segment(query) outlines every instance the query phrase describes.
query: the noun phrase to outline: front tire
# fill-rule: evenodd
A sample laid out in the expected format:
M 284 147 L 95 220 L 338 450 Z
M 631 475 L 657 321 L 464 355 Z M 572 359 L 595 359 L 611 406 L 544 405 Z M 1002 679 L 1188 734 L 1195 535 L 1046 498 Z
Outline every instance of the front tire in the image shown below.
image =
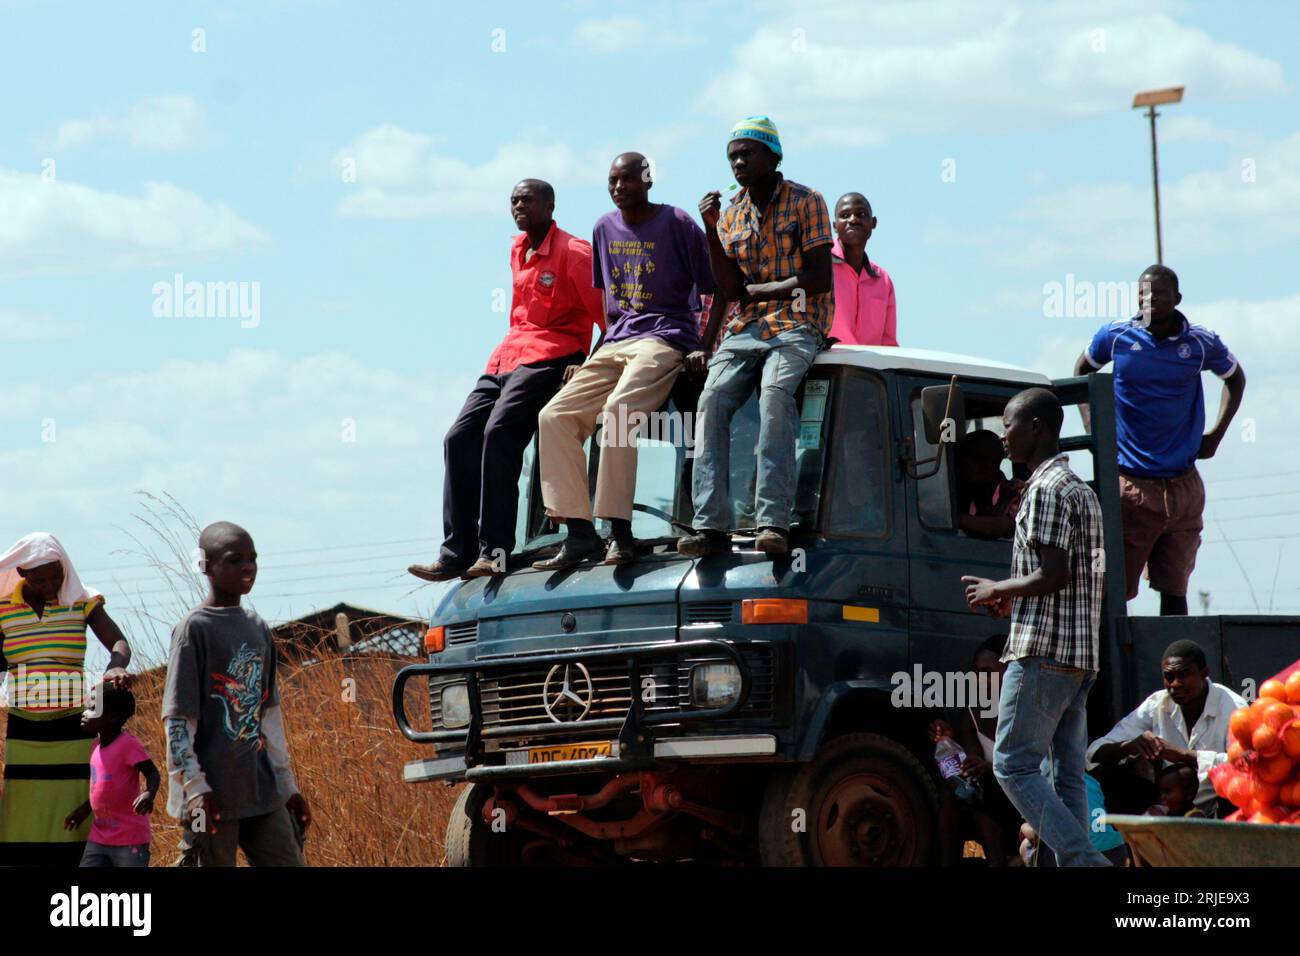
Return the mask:
M 491 867 L 519 865 L 518 840 L 514 833 L 494 833 L 482 815 L 484 803 L 494 794 L 491 785 L 472 784 L 463 788 L 449 815 L 445 840 L 445 857 L 447 867 Z
M 925 866 L 934 863 L 938 799 L 933 781 L 919 761 L 903 746 L 877 734 L 857 733 L 838 737 L 825 744 L 813 761 L 779 770 L 766 786 L 759 818 L 759 845 L 761 861 L 768 866 Z

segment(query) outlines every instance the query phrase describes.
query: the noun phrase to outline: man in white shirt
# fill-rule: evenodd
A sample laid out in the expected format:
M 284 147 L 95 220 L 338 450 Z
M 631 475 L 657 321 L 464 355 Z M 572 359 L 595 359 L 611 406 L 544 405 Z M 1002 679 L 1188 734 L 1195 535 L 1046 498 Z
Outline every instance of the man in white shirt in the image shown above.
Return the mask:
M 1215 815 L 1217 797 L 1208 775 L 1213 766 L 1225 762 L 1231 712 L 1248 704 L 1241 696 L 1209 679 L 1204 650 L 1191 640 L 1180 640 L 1170 645 L 1163 654 L 1161 665 L 1165 688 L 1150 695 L 1141 705 L 1088 747 L 1089 770 L 1100 766 L 1111 771 L 1094 774 L 1104 783 L 1118 783 L 1116 770 L 1146 778 L 1152 760 L 1195 768 L 1200 782 L 1194 805 L 1208 814 Z M 1107 788 L 1107 806 L 1113 811 L 1124 812 L 1111 804 L 1111 787 Z M 1134 792 L 1135 803 L 1147 798 Z

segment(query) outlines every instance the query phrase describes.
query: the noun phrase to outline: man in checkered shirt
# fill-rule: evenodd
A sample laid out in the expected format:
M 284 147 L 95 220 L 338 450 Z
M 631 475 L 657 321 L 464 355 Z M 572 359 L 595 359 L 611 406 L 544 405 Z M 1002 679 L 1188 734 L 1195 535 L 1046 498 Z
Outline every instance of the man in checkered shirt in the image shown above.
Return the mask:
M 738 310 L 725 320 L 725 335 L 710 358 L 697 419 L 697 455 L 693 471 L 694 533 L 679 540 L 679 553 L 698 557 L 730 552 L 734 518 L 730 479 L 731 422 L 734 415 L 759 385 L 760 428 L 754 508 L 758 527 L 755 548 L 771 555 L 786 554 L 796 486 L 796 443 L 799 425 L 795 395 L 818 351 L 823 347 L 834 315 L 834 283 L 831 265 L 832 223 L 821 193 L 784 178 L 778 167 L 784 157 L 777 131 L 769 118 L 752 115 L 734 126 L 726 151 L 733 175 L 744 191 L 723 211 L 719 191 L 706 194 L 699 207 L 708 237 L 713 272 L 722 296 Z
M 1110 864 L 1092 845 L 1084 776 L 1087 744 L 1086 699 L 1097 675 L 1100 615 L 1104 572 L 1103 534 L 1099 503 L 1093 490 L 1071 471 L 1058 443 L 1064 413 L 1057 398 L 1047 389 L 1032 388 L 1015 395 L 1004 410 L 1004 444 L 1010 461 L 1025 464 L 1032 474 L 1024 488 L 1015 528 L 1011 577 L 1000 581 L 964 576 L 969 606 L 986 607 L 993 616 L 1011 615 L 1011 631 L 1002 660 L 1009 664 L 1002 680 L 994 754 L 994 774 L 1015 807 L 1054 852 L 1060 866 L 1105 866 Z M 1054 779 L 1050 782 L 1040 769 L 1050 752 Z

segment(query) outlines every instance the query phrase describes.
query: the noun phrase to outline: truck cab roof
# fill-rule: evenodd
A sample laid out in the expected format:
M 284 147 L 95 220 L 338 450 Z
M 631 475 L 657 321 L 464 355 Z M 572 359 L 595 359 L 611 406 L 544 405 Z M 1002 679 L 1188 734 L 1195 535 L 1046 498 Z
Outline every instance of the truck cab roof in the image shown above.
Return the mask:
M 941 351 L 900 347 L 837 344 L 817 355 L 816 365 L 849 365 L 880 370 L 915 371 L 1006 381 L 1017 383 L 1049 385 L 1051 380 L 1040 372 L 983 358 Z

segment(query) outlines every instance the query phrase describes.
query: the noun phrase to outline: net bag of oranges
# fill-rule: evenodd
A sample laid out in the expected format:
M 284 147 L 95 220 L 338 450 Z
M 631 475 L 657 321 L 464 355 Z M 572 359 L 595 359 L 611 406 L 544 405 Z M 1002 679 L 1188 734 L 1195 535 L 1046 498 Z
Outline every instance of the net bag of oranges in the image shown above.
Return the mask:
M 1231 716 L 1226 763 L 1213 767 L 1209 774 L 1217 793 L 1239 808 L 1225 820 L 1253 823 L 1282 824 L 1300 824 L 1300 660 L 1260 686 L 1258 699 L 1248 706 L 1236 710 Z

